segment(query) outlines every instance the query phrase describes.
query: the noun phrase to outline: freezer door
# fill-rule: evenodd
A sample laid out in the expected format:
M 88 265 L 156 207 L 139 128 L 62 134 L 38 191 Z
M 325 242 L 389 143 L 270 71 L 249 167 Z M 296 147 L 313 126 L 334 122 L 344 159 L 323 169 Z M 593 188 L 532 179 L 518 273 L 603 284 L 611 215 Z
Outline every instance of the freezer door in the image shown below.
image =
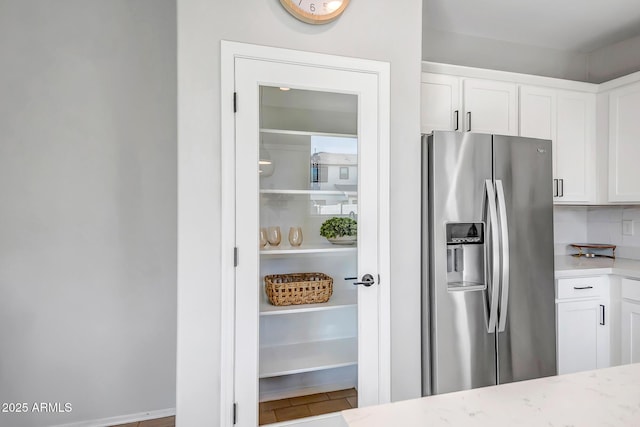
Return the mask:
M 422 322 L 429 327 L 423 330 L 423 348 L 428 347 L 428 357 L 423 357 L 423 370 L 431 375 L 424 375 L 423 395 L 444 393 L 496 384 L 495 333 L 488 333 L 488 312 L 487 301 L 492 287 L 487 282 L 486 271 L 491 269 L 484 265 L 485 250 L 488 246 L 473 244 L 447 245 L 447 224 L 463 227 L 460 223 L 472 223 L 473 233 L 484 226 L 483 213 L 486 195 L 486 181 L 492 179 L 491 135 L 486 135 L 452 132 L 435 132 L 427 140 L 428 177 L 423 182 L 428 184 L 428 207 L 425 231 L 428 250 L 423 251 L 423 263 L 430 267 L 423 277 L 423 316 L 428 316 L 429 322 Z M 491 230 L 485 230 L 483 237 L 486 245 L 490 245 Z
M 553 218 L 552 193 L 552 141 L 515 137 L 493 136 L 494 174 L 499 203 L 500 222 L 508 223 L 508 229 L 502 231 L 505 239 L 500 248 L 504 251 L 503 276 L 501 288 L 497 341 L 498 353 L 498 383 L 505 383 L 553 375 L 557 372 L 556 363 Z

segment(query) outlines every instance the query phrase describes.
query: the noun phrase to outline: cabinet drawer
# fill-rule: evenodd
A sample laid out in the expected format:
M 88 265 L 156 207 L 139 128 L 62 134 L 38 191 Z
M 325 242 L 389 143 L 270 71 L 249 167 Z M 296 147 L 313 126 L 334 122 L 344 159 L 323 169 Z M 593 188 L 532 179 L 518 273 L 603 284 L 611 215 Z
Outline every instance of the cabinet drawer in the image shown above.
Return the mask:
M 622 280 L 622 298 L 638 301 L 640 301 L 640 280 L 636 280 L 624 278 Z
M 606 296 L 608 291 L 607 281 L 606 278 L 600 277 L 586 277 L 582 278 L 577 278 L 557 279 L 557 299 L 567 299 L 593 297 Z

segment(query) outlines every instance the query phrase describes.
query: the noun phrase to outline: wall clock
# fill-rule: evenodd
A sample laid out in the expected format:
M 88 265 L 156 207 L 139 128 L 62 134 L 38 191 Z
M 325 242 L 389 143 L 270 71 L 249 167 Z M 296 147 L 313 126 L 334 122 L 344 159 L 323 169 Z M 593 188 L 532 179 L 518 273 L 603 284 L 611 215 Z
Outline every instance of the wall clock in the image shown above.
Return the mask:
M 301 21 L 311 24 L 324 24 L 333 21 L 341 15 L 348 5 L 350 0 L 280 0 L 281 3 L 288 12 Z

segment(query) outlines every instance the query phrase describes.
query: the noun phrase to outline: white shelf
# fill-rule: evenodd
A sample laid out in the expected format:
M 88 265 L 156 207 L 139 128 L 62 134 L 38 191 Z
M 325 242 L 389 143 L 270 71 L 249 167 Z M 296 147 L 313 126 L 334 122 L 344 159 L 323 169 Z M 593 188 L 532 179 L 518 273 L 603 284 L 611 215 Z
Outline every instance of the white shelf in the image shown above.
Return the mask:
M 357 138 L 356 134 L 333 133 L 321 132 L 303 131 L 295 130 L 275 129 L 261 128 L 259 132 L 264 133 L 276 134 L 287 135 L 315 136 L 337 137 L 350 138 Z
M 355 307 L 357 304 L 357 296 L 356 292 L 339 292 L 332 295 L 329 301 L 325 303 L 292 305 L 286 306 L 276 306 L 272 305 L 267 301 L 261 301 L 260 308 L 260 315 L 262 316 L 288 314 L 338 309 L 350 307 Z
M 349 196 L 353 196 L 357 195 L 357 191 L 350 191 L 328 190 L 296 190 L 274 189 L 261 189 L 259 194 L 268 194 L 291 195 L 329 195 L 342 196 L 346 195 Z
M 357 364 L 357 337 L 341 339 L 312 342 L 298 344 L 268 347 L 260 347 L 260 360 L 259 377 L 264 378 L 301 373 L 348 366 Z
M 338 254 L 351 253 L 357 253 L 357 247 L 355 244 L 351 246 L 343 246 L 326 243 L 304 244 L 299 247 L 294 247 L 282 245 L 274 248 L 267 247 L 260 250 L 260 255 L 270 256 L 281 255 L 287 255 L 320 254 L 329 254 L 334 253 Z

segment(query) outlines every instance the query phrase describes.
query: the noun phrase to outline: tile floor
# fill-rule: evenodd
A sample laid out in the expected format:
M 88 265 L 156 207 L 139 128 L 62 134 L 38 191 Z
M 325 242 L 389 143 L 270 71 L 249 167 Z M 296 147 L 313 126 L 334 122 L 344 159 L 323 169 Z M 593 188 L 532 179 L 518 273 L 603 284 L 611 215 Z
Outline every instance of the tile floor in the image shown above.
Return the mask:
M 168 417 L 143 421 L 124 424 L 111 427 L 175 427 L 175 416 L 170 416 L 172 417 Z
M 259 420 L 259 424 L 262 425 L 329 413 L 336 412 L 357 407 L 357 391 L 353 388 L 349 389 L 331 392 L 314 394 L 292 398 L 263 402 L 260 403 Z

